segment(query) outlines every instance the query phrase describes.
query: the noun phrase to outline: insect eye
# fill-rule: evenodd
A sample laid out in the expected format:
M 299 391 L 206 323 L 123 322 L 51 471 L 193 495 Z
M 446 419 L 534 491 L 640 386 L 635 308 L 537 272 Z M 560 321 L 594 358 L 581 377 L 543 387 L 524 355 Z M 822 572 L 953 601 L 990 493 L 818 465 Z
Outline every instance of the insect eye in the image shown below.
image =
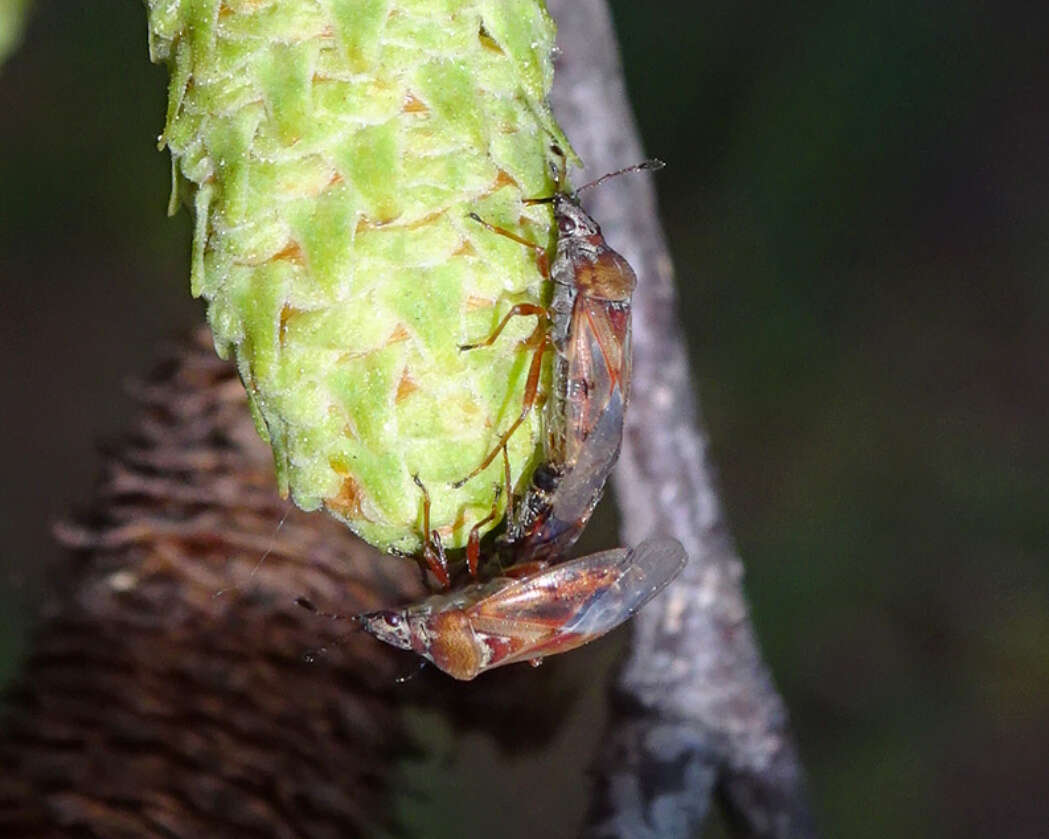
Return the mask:
M 568 234 L 574 231 L 576 227 L 575 223 L 571 218 L 563 217 L 558 220 L 558 229 L 561 234 Z

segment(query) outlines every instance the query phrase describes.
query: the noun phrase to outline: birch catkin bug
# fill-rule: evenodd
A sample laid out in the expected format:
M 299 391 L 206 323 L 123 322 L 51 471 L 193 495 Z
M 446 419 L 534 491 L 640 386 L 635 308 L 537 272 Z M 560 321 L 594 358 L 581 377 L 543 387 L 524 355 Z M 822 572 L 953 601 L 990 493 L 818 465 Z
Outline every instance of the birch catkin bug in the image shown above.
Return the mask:
M 625 622 L 671 581 L 685 565 L 687 558 L 682 546 L 673 539 L 651 539 L 633 549 L 619 548 L 552 565 L 542 559 L 514 565 L 487 582 L 475 582 L 456 590 L 434 595 L 416 604 L 351 616 L 320 614 L 353 622 L 356 627 L 391 645 L 416 652 L 456 679 L 467 680 L 498 666 L 523 661 L 538 663 L 545 657 L 580 647 Z M 438 531 L 428 531 L 422 560 L 446 590 L 449 586 L 449 573 Z M 480 561 L 480 542 L 476 526 L 467 545 L 467 564 L 475 579 Z M 430 499 L 419 479 L 415 479 L 423 493 L 424 523 Z M 310 602 L 300 598 L 300 605 L 317 612 Z M 574 473 L 566 473 L 570 483 Z
M 547 568 L 520 578 L 501 577 L 485 582 L 475 583 L 404 608 L 376 611 L 353 618 L 362 630 L 391 645 L 416 652 L 456 679 L 471 680 L 484 671 L 523 660 L 538 664 L 544 657 L 571 650 L 597 639 L 627 620 L 668 584 L 684 567 L 687 557 L 680 543 L 670 539 L 647 540 L 635 549 L 622 548 L 601 552 Z
M 552 383 L 544 408 L 543 460 L 508 526 L 502 544 L 515 563 L 563 555 L 586 526 L 619 453 L 631 371 L 631 302 L 637 276 L 626 260 L 606 243 L 599 225 L 579 204 L 578 194 L 613 177 L 635 171 L 661 169 L 664 163 L 653 159 L 606 175 L 572 192 L 565 190 L 565 154 L 554 147 L 561 164 L 555 168 L 555 194 L 525 203 L 552 203 L 558 233 L 554 260 L 548 268 L 545 250 L 509 231 L 490 225 L 475 214 L 470 216 L 495 234 L 503 235 L 535 250 L 540 271 L 555 284 L 550 307 L 519 303 L 510 310 L 487 338 L 462 350 L 491 345 L 514 316 L 538 316 L 537 326 L 524 345 L 534 351 L 520 415 L 500 437 L 495 448 L 457 487 L 484 470 L 532 409 L 537 395 L 542 356 L 551 347 L 555 353 Z

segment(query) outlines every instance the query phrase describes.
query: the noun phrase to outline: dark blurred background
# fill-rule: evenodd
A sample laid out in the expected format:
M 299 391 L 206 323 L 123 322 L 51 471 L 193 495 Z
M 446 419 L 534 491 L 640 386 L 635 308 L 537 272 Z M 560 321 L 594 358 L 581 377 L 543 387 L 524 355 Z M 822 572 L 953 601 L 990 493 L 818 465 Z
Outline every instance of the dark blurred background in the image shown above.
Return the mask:
M 628 79 L 647 148 L 672 164 L 657 180 L 679 274 L 682 309 L 726 508 L 748 571 L 747 586 L 764 649 L 791 710 L 825 836 L 1028 837 L 1049 835 L 1049 523 L 1049 343 L 1049 166 L 1049 6 L 1032 4 L 822 2 L 803 4 L 613 0 Z M 163 121 L 166 73 L 147 63 L 144 10 L 128 0 L 97 0 L 90 4 L 39 0 L 21 50 L 0 69 L 0 376 L 6 392 L 0 492 L 0 679 L 14 671 L 45 570 L 57 556 L 48 524 L 88 498 L 100 463 L 95 444 L 126 429 L 131 405 L 121 389 L 203 316 L 188 294 L 189 219 L 164 216 L 171 170 L 154 143 Z

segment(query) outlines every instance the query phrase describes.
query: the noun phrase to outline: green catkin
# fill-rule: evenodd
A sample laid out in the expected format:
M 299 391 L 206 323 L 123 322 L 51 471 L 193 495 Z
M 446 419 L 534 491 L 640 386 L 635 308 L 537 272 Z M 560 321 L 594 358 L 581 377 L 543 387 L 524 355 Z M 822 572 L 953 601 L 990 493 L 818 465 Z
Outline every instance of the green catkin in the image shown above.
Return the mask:
M 175 195 L 195 210 L 191 292 L 204 297 L 218 353 L 235 357 L 259 431 L 272 445 L 280 488 L 305 510 L 324 507 L 378 548 L 414 551 L 421 545 L 421 497 L 411 475 L 417 473 L 433 497 L 432 521 L 450 547 L 463 546 L 471 525 L 490 512 L 502 474 L 501 460 L 457 491 L 449 485 L 475 467 L 520 410 L 530 355 L 518 345 L 536 321 L 519 317 L 492 347 L 461 353 L 457 345 L 485 336 L 514 302 L 537 301 L 546 292 L 532 252 L 468 219 L 470 211 L 546 246 L 553 235 L 548 207 L 522 205 L 522 197 L 550 194 L 549 148 L 552 141 L 568 147 L 548 108 L 555 26 L 539 0 L 147 0 L 151 58 L 170 68 L 169 104 L 162 142 L 171 151 Z M 515 478 L 533 464 L 539 428 L 537 410 L 512 438 L 508 453 Z

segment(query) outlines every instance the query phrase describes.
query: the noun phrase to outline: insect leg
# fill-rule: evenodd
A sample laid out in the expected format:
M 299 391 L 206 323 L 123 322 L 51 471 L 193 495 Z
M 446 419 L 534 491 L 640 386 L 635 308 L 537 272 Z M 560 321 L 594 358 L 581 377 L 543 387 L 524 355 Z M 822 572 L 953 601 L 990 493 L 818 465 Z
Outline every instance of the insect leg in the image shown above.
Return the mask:
M 469 534 L 466 555 L 470 576 L 477 580 L 480 558 L 480 529 L 498 516 L 498 503 L 502 491 L 502 487 L 497 487 L 492 509 L 488 515 L 476 523 L 471 529 Z
M 502 447 L 504 471 L 504 484 L 507 495 L 506 517 L 508 523 L 514 521 L 513 511 L 515 499 L 512 487 L 510 462 L 507 447 L 504 443 Z
M 524 397 L 520 414 L 499 439 L 494 447 L 480 464 L 468 475 L 452 484 L 453 488 L 459 488 L 488 467 L 508 440 L 527 417 L 536 400 L 544 353 L 550 344 L 546 324 L 541 322 L 526 342 L 527 345 L 535 347 L 526 385 Z
M 450 580 L 444 548 L 438 532 L 430 529 L 430 498 L 428 492 L 416 473 L 412 479 L 423 493 L 423 520 L 424 542 L 422 552 L 422 559 L 444 590 L 450 588 Z
M 479 223 L 491 232 L 510 239 L 533 250 L 536 256 L 537 266 L 544 279 L 549 279 L 549 261 L 545 248 L 524 238 L 513 232 L 491 224 L 483 219 L 476 213 L 470 213 L 468 217 Z
M 489 336 L 483 340 L 478 342 L 459 346 L 460 352 L 488 346 L 494 343 L 512 318 L 519 316 L 538 316 L 541 321 L 549 318 L 548 310 L 544 307 L 536 304 L 520 303 L 512 307 Z

